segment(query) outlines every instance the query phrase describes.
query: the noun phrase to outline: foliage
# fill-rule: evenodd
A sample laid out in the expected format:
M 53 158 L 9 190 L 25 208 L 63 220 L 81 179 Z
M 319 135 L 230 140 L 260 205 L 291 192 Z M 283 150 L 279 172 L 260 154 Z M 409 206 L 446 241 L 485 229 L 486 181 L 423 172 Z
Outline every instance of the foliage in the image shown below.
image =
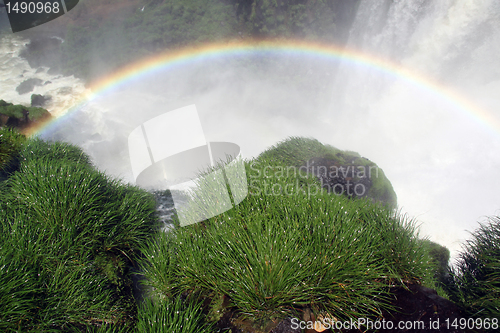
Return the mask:
M 86 78 L 92 78 L 142 57 L 159 51 L 178 47 L 189 44 L 193 44 L 233 38 L 237 36 L 236 19 L 233 13 L 232 6 L 221 0 L 206 1 L 194 0 L 182 1 L 178 0 L 157 2 L 153 1 L 144 1 L 139 4 L 135 2 L 125 2 L 120 6 L 100 1 L 90 0 L 81 3 L 68 15 L 74 18 L 77 24 L 66 27 L 65 42 L 61 46 L 63 69 L 67 74 L 73 74 Z M 101 8 L 102 16 L 94 9 Z M 112 11 L 114 15 L 106 15 Z
M 488 318 L 498 318 L 500 315 L 500 217 L 496 216 L 488 219 L 488 223 L 481 225 L 472 235 L 472 239 L 468 240 L 456 264 L 456 268 L 450 270 L 451 280 L 449 284 L 445 286 L 451 300 L 462 306 L 470 316 Z
M 0 202 L 0 326 L 1 332 L 28 331 L 52 331 L 79 332 L 87 326 L 101 323 L 128 325 L 129 318 L 136 310 L 132 295 L 129 266 L 134 264 L 140 254 L 139 250 L 155 230 L 155 202 L 153 196 L 135 187 L 123 185 L 91 167 L 89 158 L 78 148 L 62 143 L 50 143 L 31 139 L 21 148 L 19 170 L 11 174 L 9 178 L 1 183 Z M 118 327 L 109 327 L 109 331 L 117 331 Z
M 28 163 L 35 162 L 42 159 L 48 161 L 59 161 L 80 167 L 91 167 L 92 163 L 90 157 L 83 152 L 81 148 L 68 143 L 59 141 L 51 142 L 44 141 L 38 138 L 31 138 L 26 144 L 22 152 L 22 156 L 21 158 L 24 163 Z
M 19 133 L 13 129 L 4 128 L 0 128 L 0 180 L 3 173 L 11 171 L 15 166 L 18 156 L 20 150 L 25 140 L 25 136 Z
M 441 286 L 447 282 L 448 272 L 448 265 L 450 257 L 450 251 L 445 247 L 439 244 L 426 239 L 422 240 L 423 244 L 426 248 L 429 253 L 429 255 L 436 268 L 435 275 L 436 280 L 438 281 Z
M 170 232 L 158 232 L 154 195 L 119 182 L 94 169 L 90 159 L 78 148 L 66 143 L 29 139 L 18 147 L 19 168 L 0 184 L 0 330 L 7 332 L 30 331 L 57 332 L 211 332 L 211 327 L 227 310 L 232 312 L 236 322 L 251 326 L 254 331 L 264 331 L 273 321 L 305 311 L 341 320 L 370 316 L 375 319 L 385 309 L 390 309 L 390 288 L 412 283 L 434 286 L 434 267 L 423 242 L 418 239 L 414 221 L 367 200 L 350 200 L 346 197 L 332 195 L 320 189 L 314 176 L 302 176 L 294 173 L 277 175 L 272 172 L 287 163 L 307 160 L 312 153 L 339 154 L 346 161 L 360 156 L 352 152 L 342 152 L 311 139 L 292 138 L 267 151 L 256 159 L 244 163 L 249 180 L 250 192 L 246 199 L 234 208 L 206 221 L 185 227 L 176 227 Z M 144 302 L 137 305 L 132 295 L 131 266 L 140 261 L 149 293 Z M 198 197 L 218 198 L 213 188 L 198 187 Z M 252 173 L 256 161 L 271 171 L 272 176 Z M 17 138 L 15 132 L 3 130 L 9 136 Z
M 417 236 L 414 222 L 383 207 L 364 200 L 350 200 L 342 196 L 331 195 L 322 190 L 308 191 L 318 184 L 315 179 L 292 174 L 272 179 L 273 188 L 278 188 L 282 191 L 265 191 L 267 176 L 251 176 L 251 190 L 247 198 L 233 209 L 203 222 L 184 227 L 179 227 L 168 233 L 161 233 L 144 247 L 145 259 L 143 264 L 148 283 L 156 297 L 177 297 L 181 295 L 199 295 L 214 305 L 222 296 L 230 300 L 219 311 L 233 311 L 240 320 L 249 320 L 256 330 L 263 330 L 270 321 L 280 319 L 287 315 L 297 316 L 300 311 L 306 308 L 341 320 L 345 319 L 379 315 L 384 308 L 388 308 L 389 287 L 410 282 L 432 284 L 432 266 L 425 250 Z M 311 148 L 323 149 L 319 143 L 311 141 Z M 251 160 L 245 164 L 248 175 L 251 171 Z M 215 193 L 197 193 L 202 196 L 216 197 Z M 293 154 L 285 149 L 284 159 Z M 208 188 L 197 188 L 202 192 Z
M 201 312 L 201 304 L 191 299 L 182 299 L 180 296 L 175 298 L 161 298 L 154 300 L 147 299 L 139 306 L 138 321 L 136 328 L 138 332 L 151 333 L 161 333 L 165 332 L 180 333 L 203 333 L 212 331 L 204 321 L 204 317 Z
M 86 79 L 93 79 L 137 59 L 169 49 L 209 42 L 218 42 L 235 39 L 253 38 L 300 38 L 342 44 L 353 19 L 358 0 L 347 3 L 340 0 L 329 1 L 323 0 L 318 1 L 296 0 L 291 1 L 273 0 L 164 0 L 120 1 L 119 5 L 110 1 L 94 0 L 87 0 L 80 3 L 66 15 L 72 24 L 65 24 L 60 28 L 65 40 L 59 47 L 62 56 L 60 64 L 53 64 L 69 75 L 73 74 Z M 58 55 L 51 57 L 59 59 Z
M 239 1 L 241 15 L 249 32 L 253 35 L 271 37 L 298 37 L 310 39 L 325 39 L 331 41 L 335 39 L 337 30 L 335 22 L 336 22 L 335 2 L 322 0 L 313 2 L 302 0 L 283 1 L 279 0 L 257 0 L 253 1 Z
M 366 196 L 384 204 L 388 204 L 389 207 L 396 208 L 397 204 L 397 197 L 392 185 L 385 175 L 383 171 L 374 163 L 365 158 L 362 158 L 358 153 L 349 151 L 343 151 L 330 145 L 324 145 L 315 139 L 299 137 L 291 137 L 271 147 L 259 155 L 258 161 L 264 161 L 281 164 L 285 166 L 290 166 L 299 167 L 305 165 L 312 158 L 325 158 L 334 161 L 343 166 L 362 166 L 367 167 L 363 169 L 371 170 L 370 167 L 377 171 L 373 177 L 370 177 L 372 184 L 368 190 Z
M 38 107 L 28 107 L 21 105 L 15 105 L 11 103 L 5 102 L 4 100 L 0 100 L 0 115 L 2 115 L 20 120 L 24 120 L 26 116 L 30 121 L 43 120 L 50 117 L 50 113 L 45 109 Z

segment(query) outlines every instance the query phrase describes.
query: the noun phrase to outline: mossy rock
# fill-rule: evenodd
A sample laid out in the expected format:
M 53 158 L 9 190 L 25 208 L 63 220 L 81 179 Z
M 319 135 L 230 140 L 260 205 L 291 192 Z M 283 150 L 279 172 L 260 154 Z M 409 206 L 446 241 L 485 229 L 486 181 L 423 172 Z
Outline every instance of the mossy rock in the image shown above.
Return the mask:
M 385 175 L 382 169 L 373 162 L 352 151 L 343 151 L 330 145 L 325 145 L 315 139 L 299 137 L 291 137 L 271 147 L 259 155 L 258 160 L 269 162 L 288 168 L 295 168 L 316 176 L 321 186 L 332 193 L 345 195 L 352 198 L 365 197 L 375 202 L 381 203 L 391 208 L 397 208 L 397 197 L 392 185 Z
M 50 112 L 43 108 L 39 107 L 29 107 L 21 105 L 16 105 L 7 102 L 3 100 L 0 100 L 0 127 L 5 126 L 18 128 L 22 128 L 26 127 L 35 122 L 45 121 L 51 118 Z

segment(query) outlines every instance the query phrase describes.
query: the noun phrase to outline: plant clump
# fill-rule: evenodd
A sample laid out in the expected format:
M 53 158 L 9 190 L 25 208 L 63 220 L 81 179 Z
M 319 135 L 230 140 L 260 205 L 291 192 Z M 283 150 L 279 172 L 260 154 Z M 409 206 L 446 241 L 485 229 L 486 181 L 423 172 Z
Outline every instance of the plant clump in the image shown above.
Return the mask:
M 2 177 L 2 175 L 6 173 L 10 170 L 15 167 L 17 161 L 19 156 L 19 152 L 22 146 L 25 141 L 25 136 L 17 132 L 16 130 L 7 128 L 0 128 L 0 180 Z
M 464 248 L 457 261 L 455 268 L 450 270 L 451 279 L 445 286 L 451 300 L 463 307 L 469 316 L 487 318 L 500 318 L 500 217 L 496 216 L 489 219 L 487 223 L 483 224 L 472 234 L 472 239 L 468 240 Z
M 4 332 L 25 331 L 51 331 L 78 332 L 95 329 L 100 326 L 131 327 L 136 307 L 132 294 L 131 268 L 140 256 L 139 248 L 150 238 L 156 228 L 155 202 L 152 195 L 138 188 L 120 183 L 93 168 L 88 157 L 79 148 L 63 143 L 50 143 L 35 139 L 28 139 L 19 152 L 19 167 L 0 183 L 0 330 Z
M 245 161 L 246 171 L 252 188 L 244 201 L 222 214 L 197 224 L 177 228 L 167 233 L 160 233 L 144 247 L 144 273 L 153 298 L 191 297 L 202 299 L 208 319 L 214 324 L 226 313 L 231 313 L 232 323 L 246 330 L 257 332 L 268 332 L 284 317 L 300 317 L 304 311 L 310 311 L 319 316 L 344 320 L 354 318 L 380 316 L 383 310 L 390 309 L 390 289 L 412 283 L 432 285 L 434 269 L 427 252 L 417 234 L 414 222 L 397 214 L 392 210 L 364 199 L 351 200 L 344 196 L 335 196 L 322 189 L 313 194 L 307 190 L 319 184 L 314 176 L 300 177 L 292 173 L 272 178 L 274 189 L 287 189 L 288 192 L 264 191 L 265 182 L 271 179 L 264 172 L 251 174 L 254 160 Z M 283 158 L 297 156 L 302 152 L 285 151 L 283 155 L 271 151 L 258 158 L 261 167 L 275 168 L 281 165 Z M 208 193 L 214 188 L 201 186 L 198 196 L 217 197 L 217 193 Z

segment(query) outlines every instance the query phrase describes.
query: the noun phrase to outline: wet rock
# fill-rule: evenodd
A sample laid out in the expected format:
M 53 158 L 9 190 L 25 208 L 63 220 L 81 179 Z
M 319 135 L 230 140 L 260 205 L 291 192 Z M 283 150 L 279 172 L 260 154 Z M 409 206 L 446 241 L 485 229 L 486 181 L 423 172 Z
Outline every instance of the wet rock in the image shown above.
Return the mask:
M 28 93 L 33 91 L 35 86 L 39 86 L 42 85 L 43 80 L 36 78 L 30 78 L 30 79 L 23 81 L 16 89 L 16 90 L 19 94 L 23 94 Z
M 34 35 L 30 37 L 30 42 L 20 54 L 21 57 L 26 59 L 32 68 L 37 68 L 41 66 L 50 67 L 49 72 L 59 72 L 61 61 L 61 57 L 60 46 L 63 39 L 52 37 L 48 37 L 45 35 Z
M 294 329 L 297 325 L 293 325 L 292 318 L 288 317 L 284 319 L 269 333 L 301 333 L 301 329 L 298 327 Z
M 467 331 L 451 328 L 447 330 L 447 319 L 451 324 L 452 320 L 466 317 L 461 311 L 459 307 L 450 301 L 438 295 L 435 290 L 418 285 L 409 285 L 408 289 L 400 288 L 393 290 L 394 300 L 392 304 L 400 310 L 382 314 L 386 320 L 390 320 L 395 323 L 402 322 L 422 322 L 426 327 L 407 329 L 393 329 L 379 330 L 379 332 L 390 332 L 394 333 L 411 332 L 442 332 L 459 333 Z
M 70 87 L 62 87 L 64 88 L 60 88 L 58 92 L 59 95 L 68 95 L 72 93 L 73 89 Z
M 407 288 L 399 287 L 391 290 L 393 300 L 391 304 L 396 310 L 382 312 L 382 318 L 371 318 L 372 327 L 356 326 L 351 329 L 333 330 L 334 326 L 324 327 L 320 325 L 314 329 L 308 329 L 305 333 L 312 333 L 321 332 L 325 333 L 336 332 L 347 332 L 351 333 L 358 332 L 399 333 L 407 332 L 430 333 L 442 332 L 457 333 L 464 333 L 469 331 L 451 327 L 448 323 L 453 323 L 454 319 L 467 318 L 458 306 L 437 294 L 435 290 L 411 283 Z M 255 330 L 250 323 L 234 318 L 235 314 L 231 311 L 227 311 L 217 323 L 217 327 L 222 330 L 230 330 L 234 333 L 264 332 L 269 333 L 297 333 L 302 331 L 297 327 L 298 321 L 291 317 L 287 317 L 279 322 L 268 326 L 272 328 Z M 303 322 L 314 322 L 318 320 L 311 312 L 303 309 L 304 315 Z M 403 327 L 406 323 L 411 323 L 412 327 Z M 334 321 L 328 320 L 329 325 L 333 325 Z M 402 327 L 398 328 L 398 323 L 403 323 Z M 357 321 L 352 321 L 357 324 Z
M 43 107 L 46 103 L 47 101 L 51 100 L 52 97 L 47 95 L 45 96 L 43 96 L 39 94 L 32 94 L 31 97 L 31 106 L 34 107 Z
M 355 157 L 345 161 L 344 165 L 335 160 L 324 158 L 312 158 L 307 164 L 309 173 L 314 174 L 318 179 L 322 187 L 328 190 L 328 192 L 340 195 L 345 195 L 352 198 L 362 197 L 366 196 L 372 186 L 372 179 L 369 177 L 367 167 L 362 165 L 355 165 Z

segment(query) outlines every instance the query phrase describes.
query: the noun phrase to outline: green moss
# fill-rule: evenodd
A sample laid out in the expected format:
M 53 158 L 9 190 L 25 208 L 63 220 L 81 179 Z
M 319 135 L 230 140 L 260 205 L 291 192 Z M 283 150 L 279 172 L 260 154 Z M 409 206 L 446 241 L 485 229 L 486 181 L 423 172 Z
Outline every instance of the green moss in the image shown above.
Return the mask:
M 433 266 L 417 234 L 414 222 L 403 217 L 394 215 L 393 211 L 364 200 L 350 200 L 346 197 L 331 195 L 317 187 L 315 179 L 291 173 L 273 177 L 274 171 L 280 172 L 277 160 L 290 162 L 294 157 L 286 147 L 296 151 L 303 161 L 319 151 L 325 151 L 325 147 L 315 140 L 298 138 L 280 144 L 264 153 L 255 160 L 247 161 L 246 166 L 250 192 L 246 199 L 229 211 L 200 223 L 178 228 L 167 234 L 161 234 L 147 246 L 144 267 L 149 286 L 154 290 L 153 294 L 168 298 L 183 295 L 201 295 L 212 308 L 220 309 L 221 294 L 229 299 L 231 309 L 241 323 L 251 324 L 256 333 L 269 323 L 290 315 L 296 316 L 307 307 L 318 313 L 328 313 L 341 320 L 362 317 L 376 317 L 384 309 L 389 308 L 389 285 L 405 282 L 432 283 Z M 202 198 L 214 197 L 213 190 L 200 186 L 195 193 Z M 252 170 L 255 163 L 260 163 L 259 167 L 268 168 L 268 174 Z M 297 147 L 305 143 L 309 149 L 305 152 Z M 281 150 L 286 154 L 275 154 Z M 211 315 L 213 321 L 218 317 Z
M 20 120 L 24 120 L 27 115 L 30 121 L 43 120 L 50 117 L 50 113 L 45 109 L 38 107 L 28 107 L 21 105 L 14 105 L 11 103 L 5 102 L 4 100 L 0 100 L 0 114 L 8 117 L 12 117 Z
M 140 250 L 156 229 L 155 201 L 152 195 L 135 187 L 125 185 L 96 170 L 90 165 L 89 158 L 77 148 L 65 143 L 47 143 L 40 140 L 28 139 L 20 151 L 19 166 L 0 186 L 0 313 L 0 331 L 49 331 L 82 332 L 91 323 L 97 324 L 105 322 L 129 326 L 136 310 L 131 288 L 132 282 L 129 266 L 134 264 L 140 254 Z M 109 326 L 109 332 L 116 329 Z
M 367 177 L 369 177 L 372 183 L 366 194 L 366 196 L 378 202 L 384 203 L 393 209 L 397 207 L 397 197 L 392 185 L 383 172 L 376 164 L 365 158 L 362 158 L 358 153 L 350 151 L 343 151 L 330 145 L 324 145 L 315 139 L 299 137 L 291 137 L 271 147 L 259 155 L 258 161 L 269 163 L 279 164 L 283 166 L 290 166 L 299 167 L 307 164 L 307 162 L 313 158 L 322 158 L 330 160 L 334 162 L 339 166 L 349 167 L 362 166 Z
M 30 121 L 34 121 L 43 120 L 50 117 L 50 111 L 49 113 L 46 109 L 39 107 L 29 107 L 28 110 L 29 114 L 28 115 Z

